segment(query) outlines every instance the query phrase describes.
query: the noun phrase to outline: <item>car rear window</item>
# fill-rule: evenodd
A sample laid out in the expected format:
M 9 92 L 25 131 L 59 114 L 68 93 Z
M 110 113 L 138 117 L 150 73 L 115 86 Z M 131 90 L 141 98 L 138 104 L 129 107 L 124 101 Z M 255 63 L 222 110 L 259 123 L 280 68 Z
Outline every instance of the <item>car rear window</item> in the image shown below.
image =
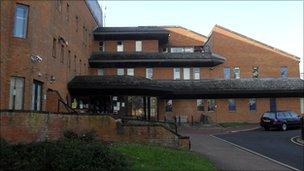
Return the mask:
M 297 114 L 293 112 L 289 112 L 290 116 L 293 118 L 298 118 L 298 115 Z
M 275 118 L 275 113 L 265 113 L 263 116 L 263 117 L 273 119 Z

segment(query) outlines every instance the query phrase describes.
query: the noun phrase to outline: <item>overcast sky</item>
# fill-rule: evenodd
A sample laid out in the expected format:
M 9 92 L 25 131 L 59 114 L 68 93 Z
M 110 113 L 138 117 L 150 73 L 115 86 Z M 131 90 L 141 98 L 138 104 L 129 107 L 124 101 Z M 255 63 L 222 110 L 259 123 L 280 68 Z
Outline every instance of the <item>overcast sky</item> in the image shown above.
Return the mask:
M 238 1 L 188 1 L 112 1 L 102 0 L 100 3 L 104 12 L 105 18 L 105 26 L 132 26 L 155 25 L 177 25 L 182 26 L 202 34 L 208 36 L 213 26 L 217 24 L 272 46 L 297 56 L 302 59 L 301 69 L 303 73 L 303 1 L 268 1 L 270 2 L 260 1 L 252 2 Z

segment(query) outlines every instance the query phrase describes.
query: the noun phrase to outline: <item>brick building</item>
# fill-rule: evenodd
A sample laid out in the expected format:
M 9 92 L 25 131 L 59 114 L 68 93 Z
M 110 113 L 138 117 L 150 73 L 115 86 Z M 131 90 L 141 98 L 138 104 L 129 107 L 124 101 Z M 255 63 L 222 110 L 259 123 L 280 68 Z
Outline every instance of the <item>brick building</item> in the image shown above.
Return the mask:
M 58 100 L 81 112 L 88 113 L 113 114 L 141 117 L 146 119 L 163 120 L 170 120 L 216 122 L 229 122 L 238 121 L 257 122 L 261 113 L 270 110 L 290 110 L 304 114 L 300 99 L 303 95 L 303 81 L 299 77 L 299 58 L 249 38 L 217 25 L 212 30 L 208 37 L 178 26 L 106 27 L 102 27 L 101 17 L 102 13 L 96 1 L 64 1 L 58 0 L 45 2 L 31 1 L 1 1 L 1 109 L 59 111 L 66 110 L 58 106 Z
M 88 71 L 88 64 L 87 57 L 91 54 L 93 47 L 93 38 L 92 31 L 97 27 L 102 25 L 102 12 L 97 1 L 66 1 L 62 0 L 46 1 L 29 1 L 14 0 L 10 1 L 1 1 L 1 100 L 0 109 L 27 110 L 48 110 L 52 111 L 57 105 L 58 99 L 62 99 L 66 101 L 68 96 L 67 83 L 76 75 L 87 75 Z

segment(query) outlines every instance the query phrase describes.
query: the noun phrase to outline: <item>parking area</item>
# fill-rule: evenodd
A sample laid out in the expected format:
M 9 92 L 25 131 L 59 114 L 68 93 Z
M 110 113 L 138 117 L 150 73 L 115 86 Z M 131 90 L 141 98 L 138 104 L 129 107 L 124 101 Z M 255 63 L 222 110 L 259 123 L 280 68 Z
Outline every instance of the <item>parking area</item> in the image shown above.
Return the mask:
M 295 144 L 290 141 L 292 137 L 300 135 L 301 131 L 300 129 L 284 131 L 265 131 L 262 129 L 258 129 L 258 130 L 230 133 L 219 134 L 215 135 L 217 137 L 233 143 L 273 159 L 293 167 L 300 170 L 304 170 L 304 147 Z

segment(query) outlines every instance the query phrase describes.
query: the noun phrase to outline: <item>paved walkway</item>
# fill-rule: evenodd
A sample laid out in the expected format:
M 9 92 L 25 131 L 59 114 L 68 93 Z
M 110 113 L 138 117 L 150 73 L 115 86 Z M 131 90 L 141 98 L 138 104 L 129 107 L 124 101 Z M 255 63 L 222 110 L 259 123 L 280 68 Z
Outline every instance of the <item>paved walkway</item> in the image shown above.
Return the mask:
M 254 171 L 259 170 L 276 171 L 291 170 L 288 168 L 280 165 L 264 158 L 246 151 L 240 149 L 228 143 L 222 141 L 210 135 L 193 133 L 193 130 L 189 132 L 189 129 L 185 130 L 181 130 L 180 134 L 189 136 L 191 141 L 191 150 L 202 154 L 208 157 L 215 165 L 218 170 L 231 170 L 235 171 L 240 170 L 244 170 L 248 171 L 250 170 Z

